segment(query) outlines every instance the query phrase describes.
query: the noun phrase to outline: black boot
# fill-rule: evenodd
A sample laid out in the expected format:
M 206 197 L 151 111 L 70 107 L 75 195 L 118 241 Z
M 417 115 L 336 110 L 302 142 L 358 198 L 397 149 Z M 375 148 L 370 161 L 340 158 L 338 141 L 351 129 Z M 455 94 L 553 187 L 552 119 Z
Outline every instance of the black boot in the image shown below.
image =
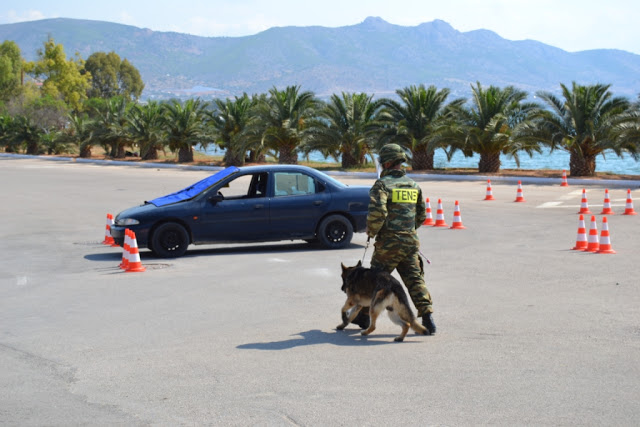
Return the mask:
M 366 329 L 369 327 L 370 323 L 370 317 L 368 313 L 368 310 L 361 310 L 351 323 L 356 324 L 362 328 L 362 329 Z
M 436 332 L 436 326 L 432 318 L 432 313 L 428 313 L 423 316 L 422 317 L 422 325 L 426 328 L 430 335 L 431 334 L 435 334 Z

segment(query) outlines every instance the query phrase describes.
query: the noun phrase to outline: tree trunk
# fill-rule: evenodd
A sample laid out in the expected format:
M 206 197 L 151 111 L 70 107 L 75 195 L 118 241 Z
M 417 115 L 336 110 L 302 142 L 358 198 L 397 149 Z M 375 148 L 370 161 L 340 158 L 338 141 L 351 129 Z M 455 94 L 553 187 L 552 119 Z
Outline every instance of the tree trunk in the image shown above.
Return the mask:
M 420 147 L 412 152 L 413 160 L 412 158 L 411 166 L 414 171 L 419 170 L 434 170 L 434 152 L 428 152 L 424 147 Z
M 282 164 L 297 164 L 297 154 L 295 150 L 288 147 L 285 147 L 280 149 L 279 156 L 279 163 Z
M 227 149 L 223 159 L 223 163 L 227 166 L 243 166 L 245 162 L 244 152 L 240 153 L 237 153 L 230 149 Z
M 152 145 L 150 145 L 147 149 L 142 158 L 142 160 L 157 160 L 158 158 L 158 151 L 156 147 Z
M 596 155 L 587 155 L 583 156 L 576 152 L 571 151 L 570 156 L 570 174 L 572 177 L 583 176 L 595 176 L 596 162 Z
M 481 153 L 479 162 L 478 167 L 480 173 L 496 173 L 500 171 L 501 162 L 500 161 L 500 152 L 496 153 Z
M 190 146 L 183 146 L 179 148 L 178 157 L 178 162 L 181 163 L 190 163 L 194 161 L 194 157 L 192 147 Z
M 26 154 L 30 155 L 34 155 L 38 154 L 38 151 L 39 147 L 37 142 L 29 142 L 28 144 L 27 142 Z
M 79 157 L 84 158 L 90 158 L 91 156 L 91 146 L 87 145 L 86 145 L 80 149 Z
M 263 163 L 267 160 L 266 159 L 265 155 L 261 153 L 257 150 L 250 150 L 249 153 L 249 157 L 248 161 L 251 163 Z
M 117 143 L 117 150 L 115 158 L 124 158 L 126 157 L 126 153 L 125 146 L 123 143 L 119 143 L 118 145 Z
M 341 163 L 341 167 L 344 169 L 352 168 L 356 166 L 358 166 L 358 160 L 353 156 L 351 152 L 344 152 L 342 155 Z

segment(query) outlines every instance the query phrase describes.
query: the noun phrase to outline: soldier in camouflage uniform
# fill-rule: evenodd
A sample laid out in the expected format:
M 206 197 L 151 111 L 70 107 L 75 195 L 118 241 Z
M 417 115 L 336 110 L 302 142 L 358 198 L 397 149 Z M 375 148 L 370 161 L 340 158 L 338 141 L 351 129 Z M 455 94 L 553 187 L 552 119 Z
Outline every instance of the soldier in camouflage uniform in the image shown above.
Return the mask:
M 367 234 L 369 238 L 376 237 L 374 253 L 371 260 L 371 268 L 384 270 L 390 273 L 396 268 L 401 277 L 418 312 L 418 316 L 422 318 L 422 323 L 432 335 L 437 331 L 432 318 L 432 301 L 424 280 L 423 263 L 419 253 L 420 244 L 416 230 L 426 220 L 426 206 L 420 187 L 411 178 L 407 177 L 402 165 L 407 159 L 404 151 L 398 144 L 387 144 L 379 151 L 379 160 L 384 169 L 379 178 L 370 190 L 369 210 L 367 220 Z

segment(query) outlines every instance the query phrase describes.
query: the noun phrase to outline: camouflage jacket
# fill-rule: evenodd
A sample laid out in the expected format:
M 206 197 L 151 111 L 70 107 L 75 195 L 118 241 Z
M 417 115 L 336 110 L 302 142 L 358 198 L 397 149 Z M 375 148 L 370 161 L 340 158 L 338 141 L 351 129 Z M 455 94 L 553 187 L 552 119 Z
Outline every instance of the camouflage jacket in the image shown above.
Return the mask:
M 367 233 L 369 237 L 391 233 L 396 234 L 416 234 L 415 230 L 420 227 L 426 218 L 426 204 L 420 188 L 417 183 L 407 176 L 404 170 L 393 169 L 384 171 L 381 176 L 374 184 L 369 193 L 370 197 L 367 220 Z

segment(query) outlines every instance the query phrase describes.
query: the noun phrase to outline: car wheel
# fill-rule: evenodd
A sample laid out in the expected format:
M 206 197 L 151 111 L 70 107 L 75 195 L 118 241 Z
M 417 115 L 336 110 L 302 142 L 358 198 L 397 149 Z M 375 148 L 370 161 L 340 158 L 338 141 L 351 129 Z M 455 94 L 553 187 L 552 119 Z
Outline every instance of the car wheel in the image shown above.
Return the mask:
M 174 258 L 184 255 L 189 244 L 189 237 L 187 231 L 182 225 L 171 222 L 161 224 L 153 233 L 151 240 L 152 251 L 161 258 Z
M 353 234 L 353 227 L 350 221 L 345 217 L 341 215 L 330 215 L 322 220 L 318 228 L 317 236 L 319 241 L 325 248 L 332 249 L 338 249 L 347 246 L 351 241 Z

